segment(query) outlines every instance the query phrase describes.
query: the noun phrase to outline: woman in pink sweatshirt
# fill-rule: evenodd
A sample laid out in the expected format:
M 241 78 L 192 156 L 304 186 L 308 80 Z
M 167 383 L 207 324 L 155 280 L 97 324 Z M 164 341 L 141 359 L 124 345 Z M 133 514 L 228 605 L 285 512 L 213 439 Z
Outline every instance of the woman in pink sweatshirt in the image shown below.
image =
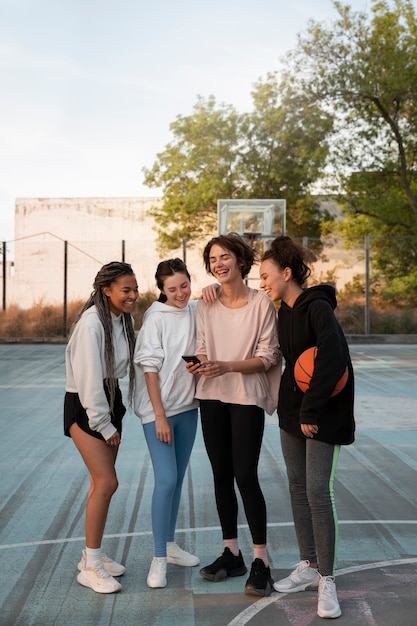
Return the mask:
M 281 361 L 278 343 L 275 306 L 263 293 L 248 287 L 244 280 L 254 263 L 256 254 L 248 242 L 234 232 L 211 239 L 206 246 L 203 254 L 206 270 L 216 278 L 220 286 L 216 301 L 207 305 L 203 300 L 198 302 L 196 353 L 202 362 L 201 366 L 187 366 L 190 371 L 200 374 L 196 395 L 200 402 L 203 436 L 213 472 L 216 503 L 222 529 L 224 548 L 222 555 L 211 564 L 202 568 L 199 573 L 208 580 L 219 581 L 231 576 L 242 576 L 247 571 L 238 543 L 237 521 L 238 509 L 235 488 L 235 480 L 241 495 L 254 546 L 254 558 L 244 593 L 265 596 L 270 594 L 273 582 L 271 578 L 266 547 L 266 507 L 257 472 L 264 427 L 264 411 L 271 415 L 276 407 L 281 368 Z

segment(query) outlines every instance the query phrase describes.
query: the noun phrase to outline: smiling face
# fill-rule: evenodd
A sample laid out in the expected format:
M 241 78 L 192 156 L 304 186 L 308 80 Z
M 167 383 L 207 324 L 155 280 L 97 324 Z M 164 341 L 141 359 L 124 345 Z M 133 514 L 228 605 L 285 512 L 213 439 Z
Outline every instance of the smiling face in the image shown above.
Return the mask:
M 163 288 L 162 292 L 167 298 L 165 304 L 178 308 L 183 308 L 188 304 L 191 294 L 191 284 L 187 275 L 181 272 L 177 272 L 172 275 L 165 277 L 163 281 Z
M 264 291 L 272 301 L 284 300 L 289 286 L 289 281 L 291 277 L 291 271 L 288 267 L 281 269 L 272 259 L 268 258 L 261 263 L 260 270 L 260 289 Z
M 210 271 L 214 277 L 218 280 L 220 284 L 223 284 L 234 281 L 238 278 L 241 282 L 241 269 L 238 264 L 236 256 L 229 250 L 215 243 L 211 248 L 209 257 Z
M 133 307 L 138 297 L 138 286 L 135 276 L 126 274 L 119 277 L 107 287 L 103 287 L 103 292 L 108 298 L 108 302 L 110 310 L 114 315 L 118 316 L 122 313 L 132 313 Z

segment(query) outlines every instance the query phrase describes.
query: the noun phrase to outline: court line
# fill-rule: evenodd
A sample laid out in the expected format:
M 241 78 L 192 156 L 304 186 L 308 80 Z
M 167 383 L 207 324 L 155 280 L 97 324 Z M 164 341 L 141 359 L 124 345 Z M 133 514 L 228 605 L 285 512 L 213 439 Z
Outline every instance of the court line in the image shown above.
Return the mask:
M 78 537 L 68 537 L 57 539 L 44 540 L 6 544 L 0 545 L 0 550 L 25 547 L 45 545 L 50 545 L 86 541 L 83 535 Z M 417 520 L 338 520 L 339 525 L 417 525 Z M 152 536 L 152 531 L 141 531 L 125 533 L 105 534 L 103 538 L 118 538 L 137 537 Z M 210 527 L 203 527 L 176 529 L 176 533 L 189 533 L 217 531 L 221 530 L 221 526 L 214 526 Z M 294 522 L 268 523 L 268 528 L 281 528 L 294 526 Z M 248 524 L 238 526 L 239 529 L 248 529 Z
M 273 603 L 278 602 L 290 593 L 279 593 L 278 597 L 273 595 L 266 598 L 261 598 L 238 614 L 227 626 L 245 626 L 253 617 Z M 417 564 L 417 556 L 416 558 L 396 559 L 370 563 L 344 568 L 335 572 L 335 576 L 339 577 L 350 573 L 399 565 L 413 564 Z

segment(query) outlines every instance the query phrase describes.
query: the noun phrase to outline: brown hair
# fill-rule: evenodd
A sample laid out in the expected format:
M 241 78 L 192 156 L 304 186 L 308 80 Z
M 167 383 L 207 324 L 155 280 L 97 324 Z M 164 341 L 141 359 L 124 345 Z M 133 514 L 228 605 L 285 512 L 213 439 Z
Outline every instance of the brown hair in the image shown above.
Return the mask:
M 292 271 L 292 275 L 295 282 L 302 287 L 310 276 L 311 270 L 307 263 L 309 256 L 308 251 L 300 245 L 293 241 L 290 237 L 284 236 L 279 236 L 271 242 L 269 249 L 262 255 L 261 262 L 270 259 L 282 269 L 289 267 Z
M 177 273 L 181 273 L 185 275 L 191 283 L 191 278 L 187 268 L 184 262 L 179 258 L 175 258 L 162 261 L 158 264 L 155 276 L 156 283 L 161 292 L 158 301 L 163 303 L 167 301 L 167 297 L 162 291 L 164 288 L 164 283 L 166 278 L 173 275 Z
M 228 250 L 234 254 L 238 263 L 241 267 L 241 274 L 242 278 L 246 277 L 257 258 L 257 254 L 255 249 L 251 247 L 249 243 L 237 233 L 231 232 L 226 235 L 220 235 L 211 239 L 206 245 L 202 255 L 207 273 L 212 274 L 210 267 L 210 252 L 213 245 L 218 245 Z

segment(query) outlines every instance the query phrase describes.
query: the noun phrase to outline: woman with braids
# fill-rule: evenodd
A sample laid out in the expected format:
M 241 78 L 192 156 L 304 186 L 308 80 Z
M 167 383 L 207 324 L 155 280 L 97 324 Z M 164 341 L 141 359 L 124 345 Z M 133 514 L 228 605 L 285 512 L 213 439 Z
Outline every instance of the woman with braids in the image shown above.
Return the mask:
M 78 315 L 72 327 L 66 351 L 66 390 L 64 406 L 64 433 L 72 438 L 89 472 L 90 484 L 87 501 L 85 526 L 86 547 L 78 564 L 79 573 L 77 579 L 79 583 L 99 593 L 112 593 L 121 590 L 121 585 L 113 576 L 120 576 L 125 572 L 125 568 L 108 557 L 102 549 L 102 540 L 110 501 L 118 486 L 115 464 L 122 433 L 122 419 L 126 410 L 123 404 L 118 379 L 125 376 L 130 365 L 129 392 L 129 404 L 132 400 L 134 384 L 133 356 L 135 340 L 132 310 L 138 295 L 136 278 L 130 265 L 122 262 L 111 262 L 100 269 L 94 281 L 94 290 Z
M 305 284 L 311 272 L 307 262 L 307 251 L 288 237 L 280 236 L 274 240 L 263 256 L 260 271 L 261 287 L 271 300 L 281 302 L 278 314 L 278 330 L 282 352 L 286 365 L 279 390 L 278 411 L 282 450 L 287 470 L 294 521 L 301 561 L 289 576 L 274 583 L 274 590 L 285 593 L 294 593 L 318 587 L 318 615 L 323 618 L 336 618 L 341 615 L 334 577 L 338 532 L 333 487 L 340 446 L 353 443 L 355 426 L 353 411 L 354 401 L 354 383 L 352 365 L 345 336 L 335 316 L 336 300 L 333 286 L 323 284 L 306 288 Z M 310 347 L 318 347 L 313 375 L 308 389 L 305 394 L 297 387 L 294 377 L 294 365 L 300 354 Z M 331 397 L 336 384 L 347 368 L 349 373 L 347 384 L 339 394 Z
M 154 488 L 152 500 L 152 524 L 154 543 L 154 554 L 147 578 L 147 585 L 152 588 L 164 588 L 167 584 L 167 563 L 183 566 L 194 566 L 199 564 L 199 558 L 185 551 L 175 543 L 175 532 L 183 481 L 196 435 L 198 402 L 195 398 L 195 378 L 188 373 L 182 355 L 194 355 L 195 345 L 195 333 L 196 301 L 190 301 L 191 291 L 190 275 L 185 264 L 178 258 L 161 261 L 156 270 L 155 279 L 160 292 L 159 300 L 153 303 L 145 313 L 142 326 L 137 338 L 134 360 L 136 369 L 135 412 L 141 419 L 146 440 L 150 453 L 154 474 Z

